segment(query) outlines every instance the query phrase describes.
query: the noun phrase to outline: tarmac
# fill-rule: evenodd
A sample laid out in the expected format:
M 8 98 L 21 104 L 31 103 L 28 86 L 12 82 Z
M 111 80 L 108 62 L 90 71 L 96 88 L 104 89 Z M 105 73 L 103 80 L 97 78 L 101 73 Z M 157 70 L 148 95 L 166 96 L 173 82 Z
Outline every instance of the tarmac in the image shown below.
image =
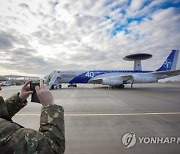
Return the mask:
M 154 83 L 152 84 L 138 84 L 131 88 L 128 86 L 124 89 L 113 89 L 109 90 L 107 87 L 98 85 L 78 85 L 78 88 L 67 88 L 67 85 L 63 85 L 63 89 L 53 90 L 51 91 L 55 99 L 55 103 L 63 106 L 65 110 L 65 125 L 66 147 L 65 154 L 118 154 L 122 153 L 129 154 L 153 154 L 158 153 L 169 154 L 180 153 L 180 84 L 168 83 Z M 12 118 L 14 121 L 26 127 L 38 130 L 39 125 L 41 105 L 37 103 L 29 102 L 28 105 Z M 16 92 L 20 90 L 21 86 L 13 86 L 9 87 L 5 87 L 0 91 L 0 95 L 7 98 Z

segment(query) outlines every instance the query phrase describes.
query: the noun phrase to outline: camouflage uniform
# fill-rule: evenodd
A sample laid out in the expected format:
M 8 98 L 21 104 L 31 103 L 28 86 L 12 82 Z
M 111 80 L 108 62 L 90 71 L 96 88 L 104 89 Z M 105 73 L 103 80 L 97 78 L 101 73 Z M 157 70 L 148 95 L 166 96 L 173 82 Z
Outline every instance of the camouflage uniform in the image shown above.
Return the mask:
M 15 94 L 10 98 L 5 101 L 4 101 L 2 97 L 0 97 L 0 153 L 3 154 L 11 154 L 9 153 L 18 154 L 53 154 L 51 153 L 56 154 L 54 153 L 60 154 L 64 153 L 65 147 L 65 143 L 64 120 L 64 111 L 63 107 L 57 105 L 53 105 L 43 106 L 42 108 L 40 122 L 40 126 L 39 131 L 37 131 L 30 129 L 25 128 L 16 123 L 14 123 L 11 119 L 13 116 L 27 104 L 27 101 L 22 102 L 19 97 L 19 94 Z

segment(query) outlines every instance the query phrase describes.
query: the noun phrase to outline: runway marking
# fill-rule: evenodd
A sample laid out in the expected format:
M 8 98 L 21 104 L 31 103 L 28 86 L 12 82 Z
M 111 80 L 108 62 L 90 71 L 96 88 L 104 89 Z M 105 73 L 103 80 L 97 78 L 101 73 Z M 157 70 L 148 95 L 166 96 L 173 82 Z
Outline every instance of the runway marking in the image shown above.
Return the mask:
M 90 113 L 69 113 L 63 115 L 65 116 L 140 116 L 145 115 L 143 116 L 148 115 L 180 115 L 180 112 L 159 112 L 155 113 L 151 112 L 153 113 L 123 113 L 117 114 L 119 113 L 115 114 L 117 113 L 113 114 L 106 114 Z M 29 113 L 25 114 L 15 114 L 18 116 L 40 116 L 40 114 L 34 114 Z

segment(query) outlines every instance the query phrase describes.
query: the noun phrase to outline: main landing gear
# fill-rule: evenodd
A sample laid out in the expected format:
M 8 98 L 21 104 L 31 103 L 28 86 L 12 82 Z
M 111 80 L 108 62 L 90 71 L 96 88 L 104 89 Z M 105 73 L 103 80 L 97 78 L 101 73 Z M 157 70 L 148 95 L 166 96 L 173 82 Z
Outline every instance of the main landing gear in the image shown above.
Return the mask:
M 121 89 L 125 88 L 124 84 L 117 86 L 117 88 L 123 88 Z
M 133 83 L 131 83 L 131 88 L 133 88 Z
M 76 89 L 77 85 L 75 84 L 69 84 L 68 87 L 75 87 Z
M 112 86 L 110 85 L 108 89 L 116 88 L 121 89 L 125 88 L 124 84 L 120 85 Z

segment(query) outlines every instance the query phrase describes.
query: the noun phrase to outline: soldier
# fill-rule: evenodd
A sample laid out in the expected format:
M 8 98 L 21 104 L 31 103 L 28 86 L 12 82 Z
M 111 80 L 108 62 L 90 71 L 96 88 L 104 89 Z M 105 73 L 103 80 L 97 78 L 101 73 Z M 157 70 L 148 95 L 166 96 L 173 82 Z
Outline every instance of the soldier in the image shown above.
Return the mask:
M 0 153 L 3 154 L 35 154 L 60 154 L 64 153 L 65 149 L 65 141 L 64 118 L 64 110 L 62 106 L 56 105 L 54 104 L 53 97 L 46 85 L 45 86 L 41 80 L 40 82 L 40 87 L 36 85 L 36 91 L 41 104 L 42 104 L 41 114 L 40 121 L 40 127 L 38 132 L 32 129 L 28 129 L 12 121 L 11 118 L 20 110 L 27 105 L 27 99 L 29 95 L 33 93 L 30 89 L 29 85 L 30 81 L 28 81 L 21 87 L 21 92 L 14 95 L 8 99 L 4 101 L 2 97 L 0 97 Z

